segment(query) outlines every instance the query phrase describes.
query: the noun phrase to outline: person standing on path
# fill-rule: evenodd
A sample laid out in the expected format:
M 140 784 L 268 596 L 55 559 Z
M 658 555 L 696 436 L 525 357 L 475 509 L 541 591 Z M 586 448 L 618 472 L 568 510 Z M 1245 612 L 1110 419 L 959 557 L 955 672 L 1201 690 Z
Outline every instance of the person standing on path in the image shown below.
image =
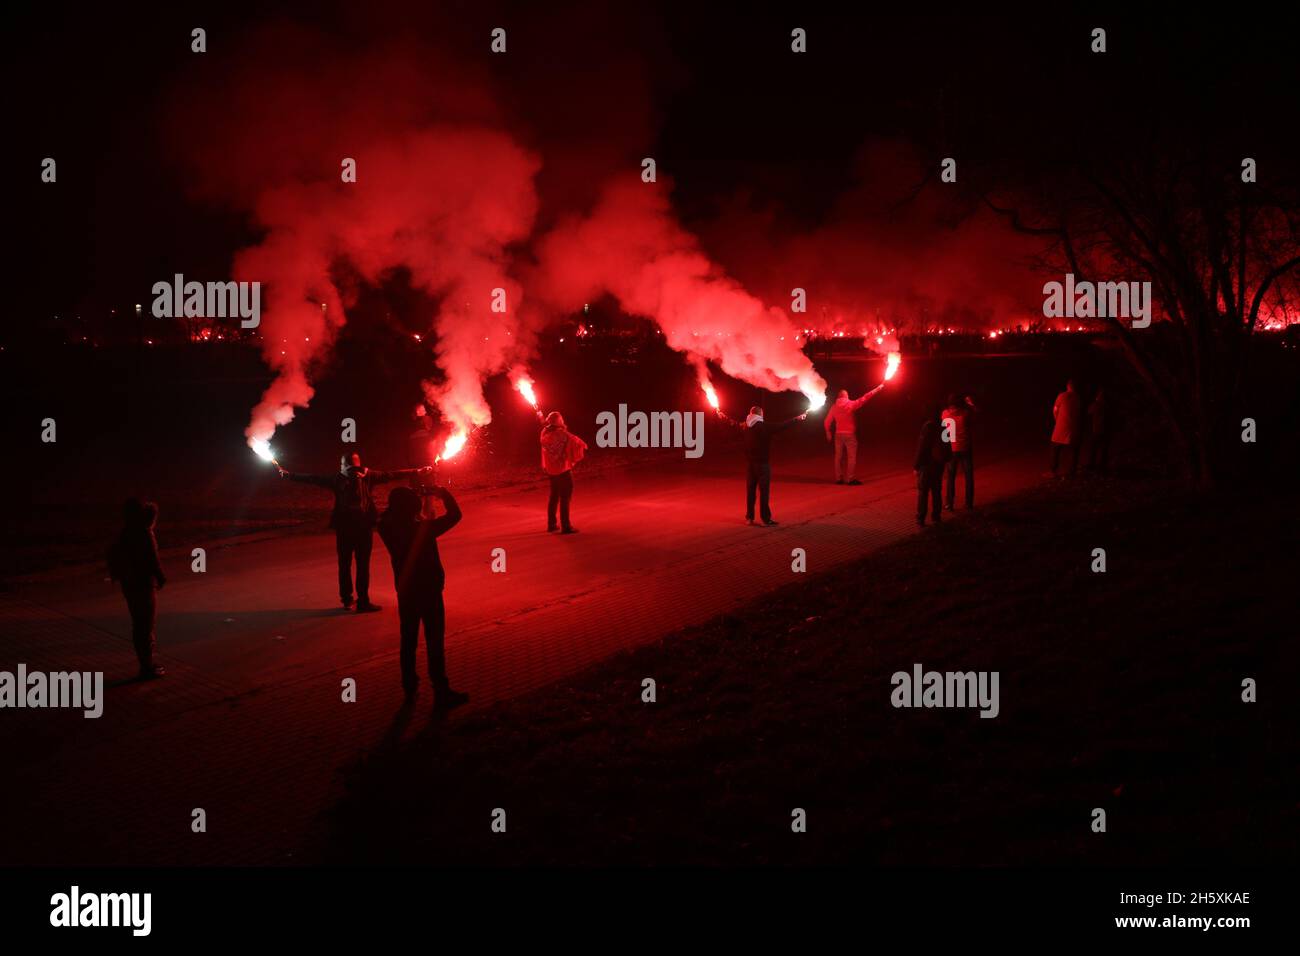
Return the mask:
M 427 491 L 442 501 L 445 510 L 441 517 L 423 518 L 421 496 L 410 487 L 397 487 L 389 495 L 386 509 L 378 524 L 378 533 L 390 555 L 398 601 L 401 679 L 406 698 L 415 697 L 418 686 L 416 661 L 421 625 L 425 635 L 428 673 L 435 692 L 435 708 L 444 711 L 468 702 L 468 695 L 451 689 L 447 676 L 445 658 L 445 575 L 436 540 L 460 522 L 462 513 L 450 490 L 436 485 Z
M 954 393 L 949 396 L 948 407 L 944 409 L 942 423 L 946 433 L 950 432 L 952 456 L 945 467 L 945 511 L 954 511 L 957 470 L 963 471 L 966 509 L 974 508 L 974 476 L 972 426 L 976 413 L 976 407 L 971 397 Z
M 847 390 L 842 389 L 826 416 L 824 424 L 827 441 L 833 444 L 835 482 L 839 484 L 862 485 L 856 476 L 857 443 L 855 413 L 866 403 L 880 392 L 885 386 L 884 382 L 852 401 Z
M 719 409 L 717 414 L 724 422 L 743 431 L 747 468 L 746 495 L 746 523 L 755 524 L 755 498 L 757 493 L 763 525 L 771 527 L 779 523 L 773 519 L 770 507 L 770 490 L 771 480 L 770 449 L 772 436 L 807 418 L 807 412 L 779 424 L 770 426 L 765 422 L 763 409 L 756 405 L 751 407 L 744 423 L 738 422 L 728 417 Z
M 378 516 L 372 489 L 377 485 L 432 470 L 428 468 L 413 468 L 390 471 L 378 471 L 363 467 L 360 454 L 342 455 L 339 471 L 335 474 L 323 475 L 292 473 L 276 464 L 281 478 L 315 485 L 333 492 L 334 502 L 329 527 L 335 530 L 339 595 L 343 607 L 350 610 L 353 606 L 353 588 L 352 565 L 355 558 L 356 572 L 356 608 L 358 612 L 372 612 L 380 610 L 369 598 L 369 565 L 373 543 L 373 530 Z
M 158 510 L 156 505 L 131 498 L 123 504 L 123 529 L 110 548 L 108 554 L 110 577 L 120 583 L 132 621 L 132 638 L 142 680 L 165 675 L 165 669 L 153 661 L 156 648 L 156 591 L 164 586 L 166 580 L 161 568 L 155 534 Z
M 942 407 L 935 405 L 921 427 L 914 463 L 914 468 L 917 478 L 917 521 L 919 526 L 924 526 L 927 513 L 927 503 L 931 506 L 934 524 L 941 521 L 941 488 L 944 469 L 952 454 L 951 445 L 943 440 L 942 427 Z
M 578 533 L 570 521 L 570 505 L 574 487 L 571 469 L 584 457 L 587 447 L 586 443 L 568 430 L 562 415 L 557 411 L 552 411 L 546 417 L 540 436 L 542 468 L 548 477 L 550 485 L 547 514 L 547 531 L 568 534 Z M 559 521 L 557 525 L 557 508 Z
M 1066 390 L 1058 395 L 1053 407 L 1054 427 L 1051 440 L 1053 448 L 1051 474 L 1054 478 L 1058 472 L 1062 452 L 1068 449 L 1070 458 L 1069 474 L 1072 478 L 1077 472 L 1080 446 L 1083 436 L 1081 400 L 1076 389 L 1075 381 L 1072 379 L 1067 382 Z

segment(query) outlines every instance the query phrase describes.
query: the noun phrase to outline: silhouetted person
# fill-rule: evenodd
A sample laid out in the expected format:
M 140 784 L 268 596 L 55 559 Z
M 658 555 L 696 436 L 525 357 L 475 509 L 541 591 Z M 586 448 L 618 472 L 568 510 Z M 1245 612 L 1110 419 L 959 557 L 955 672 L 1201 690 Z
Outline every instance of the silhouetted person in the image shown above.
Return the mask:
M 1081 403 L 1074 381 L 1069 380 L 1065 391 L 1059 394 L 1054 404 L 1053 411 L 1055 422 L 1051 440 L 1053 448 L 1051 473 L 1054 477 L 1057 473 L 1062 452 L 1068 449 L 1070 457 L 1069 475 L 1074 476 L 1077 471 L 1080 446 L 1083 438 L 1082 415 Z
M 717 413 L 720 419 L 730 425 L 742 429 L 744 436 L 744 445 L 747 465 L 746 504 L 746 522 L 754 524 L 756 491 L 759 499 L 760 513 L 763 524 L 770 527 L 779 524 L 772 517 L 770 506 L 771 469 L 770 464 L 770 448 L 773 435 L 790 427 L 796 422 L 806 419 L 807 412 L 776 425 L 769 425 L 765 422 L 763 409 L 759 406 L 752 406 L 744 423 L 731 419 L 719 409 Z
M 946 429 L 951 424 L 952 431 L 950 444 L 952 456 L 945 467 L 945 509 L 953 511 L 955 499 L 956 475 L 959 469 L 964 475 L 965 503 L 968 509 L 974 507 L 974 477 L 972 424 L 976 414 L 976 408 L 970 396 L 964 396 L 954 393 L 949 396 L 948 405 L 942 412 L 942 423 Z
M 921 427 L 914 464 L 917 480 L 917 522 L 924 527 L 928 504 L 932 510 L 934 524 L 941 521 L 941 488 L 944 469 L 952 454 L 950 444 L 942 440 L 942 407 L 935 405 Z
M 435 704 L 440 709 L 449 709 L 468 701 L 467 695 L 451 689 L 446 673 L 444 646 L 445 630 L 445 609 L 443 595 L 445 576 L 436 539 L 461 521 L 462 514 L 453 496 L 446 487 L 436 486 L 428 491 L 442 500 L 446 514 L 436 518 L 421 518 L 422 499 L 414 490 L 404 487 L 395 488 L 389 495 L 386 509 L 378 524 L 378 532 L 390 555 L 398 601 L 400 629 L 400 660 L 402 684 L 406 695 L 413 698 L 418 688 L 416 660 L 421 624 L 424 628 L 429 676 L 435 692 Z
M 847 390 L 840 390 L 836 400 L 825 417 L 824 427 L 828 442 L 833 443 L 835 481 L 839 484 L 860 485 L 861 481 L 856 478 L 857 443 L 855 412 L 885 387 L 884 382 L 852 401 Z
M 546 416 L 540 435 L 542 469 L 549 477 L 550 489 L 547 514 L 547 531 L 568 534 L 578 533 L 570 521 L 570 506 L 573 490 L 572 468 L 584 457 L 587 447 L 586 443 L 568 430 L 561 414 L 557 411 L 553 411 Z M 557 526 L 557 507 L 559 522 Z
M 1107 473 L 1109 463 L 1109 450 L 1114 424 L 1103 389 L 1099 387 L 1088 409 L 1089 451 L 1088 466 L 1091 471 Z
M 110 576 L 120 583 L 132 621 L 132 636 L 142 678 L 161 677 L 166 670 L 153 661 L 156 645 L 156 590 L 165 586 L 165 577 L 161 569 L 154 529 L 157 517 L 157 506 L 133 498 L 126 501 L 123 508 L 123 529 L 109 550 L 108 557 Z
M 318 475 L 291 473 L 276 465 L 282 478 L 316 485 L 330 490 L 335 498 L 329 527 L 335 530 L 338 567 L 339 595 L 344 608 L 351 609 L 353 605 L 352 562 L 356 562 L 356 606 L 358 613 L 381 610 L 369 600 L 369 564 L 373 541 L 373 529 L 378 516 L 373 494 L 374 486 L 418 473 L 423 470 L 414 468 L 391 471 L 378 471 L 362 467 L 360 454 L 342 455 L 339 473 L 328 475 Z

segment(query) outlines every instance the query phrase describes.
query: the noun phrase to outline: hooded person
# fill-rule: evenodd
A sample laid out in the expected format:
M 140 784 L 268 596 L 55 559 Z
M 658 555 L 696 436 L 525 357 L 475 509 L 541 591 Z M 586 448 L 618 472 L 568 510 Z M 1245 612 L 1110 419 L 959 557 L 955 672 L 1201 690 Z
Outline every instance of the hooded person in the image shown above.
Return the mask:
M 436 540 L 460 522 L 462 513 L 450 490 L 436 485 L 427 491 L 441 500 L 445 509 L 442 517 L 430 518 L 422 517 L 423 504 L 420 495 L 408 487 L 395 487 L 388 497 L 387 508 L 378 523 L 378 533 L 390 555 L 398 601 L 401 678 L 406 697 L 414 697 L 418 686 L 416 660 L 420 629 L 423 624 L 426 645 L 428 672 L 435 694 L 435 706 L 442 711 L 467 702 L 469 696 L 451 689 L 446 673 L 445 654 L 445 607 L 444 600 L 445 574 Z
M 123 528 L 108 551 L 109 576 L 120 584 L 131 617 L 133 644 L 138 660 L 141 678 L 161 677 L 166 670 L 153 660 L 156 649 L 156 590 L 165 586 L 165 577 L 161 568 L 155 534 L 158 510 L 156 505 L 133 498 L 125 502 L 123 508 Z
M 332 492 L 334 500 L 329 527 L 335 530 L 339 595 L 344 609 L 353 608 L 353 589 L 352 566 L 354 558 L 356 566 L 356 607 L 358 612 L 379 611 L 380 607 L 371 602 L 369 596 L 369 564 L 373 543 L 373 529 L 378 516 L 373 493 L 374 486 L 430 470 L 426 467 L 387 471 L 379 471 L 363 467 L 359 453 L 341 456 L 340 468 L 337 473 L 326 475 L 291 473 L 277 465 L 281 478 L 316 485 Z
M 548 477 L 550 485 L 547 515 L 547 531 L 571 534 L 578 532 L 570 522 L 570 506 L 573 490 L 572 468 L 583 458 L 588 447 L 583 440 L 569 432 L 562 415 L 557 411 L 552 411 L 546 417 L 540 436 L 541 458 L 542 468 Z M 557 508 L 560 522 L 557 526 Z
M 841 388 L 836 400 L 827 413 L 824 424 L 827 441 L 833 443 L 835 480 L 837 484 L 861 485 L 861 481 L 856 478 L 857 443 L 855 413 L 886 386 L 883 382 L 855 400 L 850 399 L 849 391 Z
M 772 436 L 807 418 L 807 412 L 775 425 L 766 424 L 763 408 L 756 405 L 750 409 L 744 423 L 738 422 L 728 417 L 719 408 L 718 417 L 726 423 L 743 431 L 747 466 L 746 485 L 746 523 L 754 524 L 756 491 L 759 499 L 759 512 L 764 526 L 773 526 L 779 523 L 773 519 L 770 507 L 770 490 L 771 480 L 770 449 Z

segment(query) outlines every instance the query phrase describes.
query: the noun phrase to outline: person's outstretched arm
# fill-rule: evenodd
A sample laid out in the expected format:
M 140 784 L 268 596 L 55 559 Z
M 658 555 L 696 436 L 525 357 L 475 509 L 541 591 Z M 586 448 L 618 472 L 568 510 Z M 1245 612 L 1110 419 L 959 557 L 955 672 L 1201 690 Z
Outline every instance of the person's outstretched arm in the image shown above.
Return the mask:
M 446 513 L 442 516 L 428 521 L 429 531 L 434 537 L 440 536 L 453 528 L 462 519 L 462 512 L 448 488 L 440 486 L 434 490 L 446 508 Z
M 418 468 L 411 468 L 386 471 L 370 470 L 367 475 L 373 485 L 387 483 L 401 478 L 405 478 L 426 470 L 432 470 L 428 466 Z
M 863 394 L 860 398 L 851 402 L 851 409 L 856 410 L 860 408 L 885 388 L 885 384 L 883 381 L 881 384 Z
M 772 432 L 782 431 L 807 418 L 807 411 L 786 421 L 780 423 L 772 427 Z
M 332 489 L 336 475 L 335 474 L 325 475 L 320 475 L 300 473 L 294 473 L 281 469 L 280 473 L 280 477 L 288 480 L 315 485 L 321 487 Z

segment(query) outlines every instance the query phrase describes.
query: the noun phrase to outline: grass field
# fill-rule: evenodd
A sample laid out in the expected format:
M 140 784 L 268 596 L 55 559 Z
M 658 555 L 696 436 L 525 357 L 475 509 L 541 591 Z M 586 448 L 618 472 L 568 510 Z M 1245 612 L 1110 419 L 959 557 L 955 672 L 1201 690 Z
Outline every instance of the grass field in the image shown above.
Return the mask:
M 621 863 L 1138 864 L 1295 861 L 1297 845 L 1295 566 L 1282 542 L 1299 540 L 1295 508 L 1263 495 L 1192 498 L 1163 483 L 1089 479 L 1046 483 L 1021 497 L 968 513 L 851 565 L 786 588 L 747 609 L 599 666 L 573 681 L 429 728 L 406 744 L 376 752 L 353 768 L 324 858 L 373 863 Z M 916 663 L 935 670 L 998 670 L 1001 715 L 980 720 L 977 711 L 893 709 L 890 676 Z M 492 834 L 488 815 L 497 807 L 507 810 L 507 833 Z M 1258 680 L 1258 703 L 1241 701 L 1244 678 Z M 1107 811 L 1107 833 L 1091 832 L 1093 807 Z M 807 810 L 807 833 L 791 833 L 791 812 Z M 1107 573 L 1089 570 L 1096 547 L 1106 548 Z M 640 700 L 645 677 L 657 682 L 657 703 Z M 482 828 L 455 822 L 480 816 Z

